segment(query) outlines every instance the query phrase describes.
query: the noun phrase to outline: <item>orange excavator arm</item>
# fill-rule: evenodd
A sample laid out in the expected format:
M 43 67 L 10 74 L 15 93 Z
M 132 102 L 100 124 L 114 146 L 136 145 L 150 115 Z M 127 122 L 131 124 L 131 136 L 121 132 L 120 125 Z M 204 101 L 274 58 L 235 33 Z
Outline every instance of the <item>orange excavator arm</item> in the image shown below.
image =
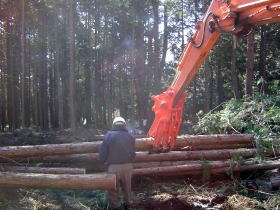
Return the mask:
M 182 119 L 183 106 L 186 96 L 185 90 L 189 85 L 207 56 L 219 38 L 221 33 L 248 34 L 254 26 L 256 26 L 269 23 L 280 22 L 280 0 L 212 0 L 210 5 L 202 20 L 197 23 L 195 33 L 186 46 L 179 60 L 178 64 L 176 77 L 169 88 L 161 94 L 156 96 L 151 96 L 154 101 L 153 111 L 155 112 L 155 119 L 148 133 L 149 136 L 154 138 L 153 145 L 155 150 L 168 150 L 173 148 L 175 139 L 178 134 Z

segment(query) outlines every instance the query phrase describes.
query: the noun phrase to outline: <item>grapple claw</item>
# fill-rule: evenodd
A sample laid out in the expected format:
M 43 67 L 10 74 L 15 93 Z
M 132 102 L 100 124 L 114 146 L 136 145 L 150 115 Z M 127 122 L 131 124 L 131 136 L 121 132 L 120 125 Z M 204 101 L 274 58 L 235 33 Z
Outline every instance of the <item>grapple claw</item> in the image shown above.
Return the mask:
M 186 97 L 186 93 L 183 93 L 175 106 L 173 106 L 174 99 L 176 94 L 173 94 L 177 91 L 173 88 L 169 88 L 161 94 L 156 96 L 152 96 L 152 98 L 155 102 L 153 108 L 152 108 L 155 113 L 155 118 L 153 123 L 148 133 L 149 136 L 154 138 L 153 145 L 153 151 L 168 151 L 174 148 L 174 143 L 175 139 L 178 134 L 182 119 L 183 105 Z

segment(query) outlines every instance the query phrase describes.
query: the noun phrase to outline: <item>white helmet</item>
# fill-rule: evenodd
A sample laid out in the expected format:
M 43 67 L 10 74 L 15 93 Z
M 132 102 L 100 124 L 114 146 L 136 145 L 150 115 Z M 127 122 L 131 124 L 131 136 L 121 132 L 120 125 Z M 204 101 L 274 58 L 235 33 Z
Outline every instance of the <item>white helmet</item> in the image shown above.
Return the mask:
M 115 119 L 114 117 L 113 124 L 113 125 L 120 124 L 126 124 L 126 122 L 124 118 L 120 117 L 116 117 Z

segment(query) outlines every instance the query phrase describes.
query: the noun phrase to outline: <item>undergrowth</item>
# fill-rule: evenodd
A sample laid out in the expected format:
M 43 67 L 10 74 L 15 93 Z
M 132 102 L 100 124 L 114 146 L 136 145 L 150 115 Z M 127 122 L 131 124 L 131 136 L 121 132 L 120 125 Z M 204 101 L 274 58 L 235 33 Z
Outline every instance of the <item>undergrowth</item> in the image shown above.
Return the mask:
M 196 134 L 222 134 L 243 133 L 252 134 L 256 140 L 256 147 L 263 150 L 279 148 L 280 126 L 280 94 L 272 96 L 268 95 L 258 95 L 253 97 L 246 100 L 239 100 L 233 99 L 223 104 L 221 110 L 213 110 L 208 113 L 203 113 L 202 111 L 198 113 L 198 122 L 193 128 Z
M 86 190 L 38 190 L 41 192 L 46 193 L 50 196 L 55 200 L 59 201 L 59 202 L 65 210 L 66 209 L 73 210 L 96 209 L 105 210 L 109 209 L 109 205 L 107 200 L 106 198 L 106 194 L 104 190 L 96 190 L 92 191 Z
M 244 133 L 253 135 L 256 148 L 263 151 L 273 150 L 279 152 L 280 148 L 280 92 L 275 95 L 257 95 L 251 98 L 247 98 L 246 100 L 240 100 L 232 99 L 217 108 L 220 110 L 214 109 L 208 113 L 198 112 L 198 122 L 193 128 L 195 134 L 239 134 Z M 242 198 L 254 199 L 255 205 L 264 209 L 278 209 L 280 205 L 279 191 L 270 191 L 270 186 L 267 185 L 270 181 L 270 176 L 267 177 L 263 174 L 258 174 L 255 172 L 238 184 L 235 190 L 238 201 L 238 195 L 246 196 Z M 255 180 L 260 188 L 257 192 L 252 194 L 248 193 L 245 184 L 250 179 Z M 241 156 L 235 156 L 230 161 L 230 169 L 236 166 L 242 165 L 244 161 Z M 251 160 L 257 163 L 261 163 L 265 157 L 261 155 L 257 155 Z M 228 175 L 233 175 L 232 170 L 228 170 Z

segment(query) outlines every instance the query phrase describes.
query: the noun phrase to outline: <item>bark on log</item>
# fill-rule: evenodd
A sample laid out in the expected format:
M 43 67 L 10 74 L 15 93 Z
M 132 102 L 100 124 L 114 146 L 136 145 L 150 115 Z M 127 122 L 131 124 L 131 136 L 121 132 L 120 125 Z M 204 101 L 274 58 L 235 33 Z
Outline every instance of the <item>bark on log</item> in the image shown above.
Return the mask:
M 45 156 L 41 157 L 37 157 L 19 158 L 15 158 L 14 160 L 20 163 L 24 162 L 34 162 L 51 163 L 55 162 L 60 163 L 73 163 L 94 162 L 99 162 L 99 157 L 98 153 L 87 153 L 83 154 L 79 154 L 61 155 Z
M 0 169 L 1 171 L 8 172 L 28 173 L 33 173 L 52 174 L 85 174 L 86 172 L 86 170 L 82 168 L 56 168 L 38 167 L 30 167 L 12 166 L 1 166 Z
M 158 162 L 145 162 L 133 163 L 133 167 L 134 169 L 149 168 L 160 167 L 173 166 L 190 165 L 203 165 L 208 164 L 209 161 L 162 161 Z M 224 163 L 227 161 L 214 161 L 214 163 Z
M 216 160 L 229 159 L 233 156 L 236 155 L 240 155 L 244 157 L 251 157 L 257 154 L 259 152 L 255 149 L 235 149 L 230 150 L 213 150 L 191 151 L 173 151 L 166 153 L 153 154 L 149 154 L 145 152 L 138 152 L 135 160 L 138 162 L 159 161 L 167 161 L 188 160 Z
M 158 167 L 169 166 L 173 166 L 189 164 L 201 164 L 204 162 L 202 161 L 161 161 L 159 162 L 145 162 L 133 163 L 133 167 L 134 169 L 145 168 Z
M 257 170 L 268 170 L 278 168 L 280 168 L 280 161 L 267 161 L 263 163 L 253 164 L 246 164 L 239 166 L 234 166 L 232 169 L 230 168 L 217 169 L 211 170 L 211 173 L 215 174 L 216 173 L 225 173 L 223 172 L 232 170 L 234 172 L 248 171 Z
M 180 148 L 185 146 L 186 145 L 207 145 L 212 144 L 216 145 L 225 144 L 234 144 L 251 143 L 253 142 L 253 138 L 251 135 L 245 134 L 220 134 L 218 135 L 204 135 L 184 136 L 179 136 L 176 138 L 176 142 L 175 147 L 176 147 Z
M 0 186 L 10 187 L 8 186 L 17 187 L 39 188 L 56 189 L 67 189 L 90 190 L 97 189 L 112 190 L 116 190 L 116 176 L 112 174 L 106 174 L 84 175 L 64 175 L 42 174 L 28 174 L 20 173 L 0 172 Z
M 280 187 L 280 176 L 279 176 L 277 177 L 276 177 L 272 179 L 271 180 L 271 186 L 273 189 L 276 188 Z
M 18 146 L 0 147 L 0 157 L 4 157 L 8 158 L 15 157 L 41 156 L 57 155 L 68 154 L 87 153 L 92 152 L 98 152 L 99 147 L 101 143 L 102 142 L 98 141 L 94 142 L 88 142 L 68 144 L 56 144 L 46 145 L 24 146 Z M 252 143 L 253 139 L 251 135 L 237 134 L 232 135 L 207 135 L 189 136 L 180 136 L 176 139 L 175 144 L 175 149 L 179 149 L 185 147 L 192 146 L 196 146 L 196 149 L 199 148 L 198 145 L 219 145 L 226 144 L 224 145 L 233 144 L 245 144 Z M 137 140 L 135 146 L 137 151 L 141 151 L 150 150 L 152 147 L 152 138 L 143 138 Z
M 206 162 L 185 164 L 183 165 L 176 165 L 159 167 L 143 168 L 139 168 L 133 169 L 133 175 L 143 175 L 154 174 L 163 175 L 169 173 L 178 173 L 185 172 L 198 171 L 202 170 L 206 167 L 215 168 L 220 168 L 229 166 L 230 162 L 228 161 L 213 161 L 208 163 Z
M 175 148 L 176 150 L 185 151 L 189 151 L 206 150 L 212 150 L 227 149 L 231 149 L 248 148 L 252 148 L 255 146 L 251 143 L 246 143 L 242 144 L 227 144 L 209 145 L 199 145 L 187 146 L 179 148 Z
M 212 161 L 205 164 L 201 163 L 202 164 L 196 163 L 198 164 L 188 164 L 177 166 L 154 167 L 148 168 L 143 168 L 133 169 L 133 175 L 156 175 L 154 174 L 163 175 L 199 175 L 203 173 L 203 169 L 207 168 L 211 174 L 217 174 L 224 173 L 232 171 L 233 172 L 249 171 L 256 170 L 266 170 L 270 169 L 279 168 L 280 166 L 280 161 L 268 161 L 264 163 L 257 164 L 252 162 L 253 161 L 247 161 L 241 166 L 237 166 L 229 167 L 231 163 L 229 162 L 231 161 Z
M 1 147 L 0 150 L 0 157 L 8 157 L 6 158 L 15 157 L 21 157 L 38 156 L 55 155 L 62 154 L 66 154 L 83 153 L 96 151 L 97 150 L 92 150 L 92 148 L 98 148 L 100 144 L 100 142 L 82 142 L 84 143 L 63 144 L 40 145 L 28 146 L 17 146 Z

